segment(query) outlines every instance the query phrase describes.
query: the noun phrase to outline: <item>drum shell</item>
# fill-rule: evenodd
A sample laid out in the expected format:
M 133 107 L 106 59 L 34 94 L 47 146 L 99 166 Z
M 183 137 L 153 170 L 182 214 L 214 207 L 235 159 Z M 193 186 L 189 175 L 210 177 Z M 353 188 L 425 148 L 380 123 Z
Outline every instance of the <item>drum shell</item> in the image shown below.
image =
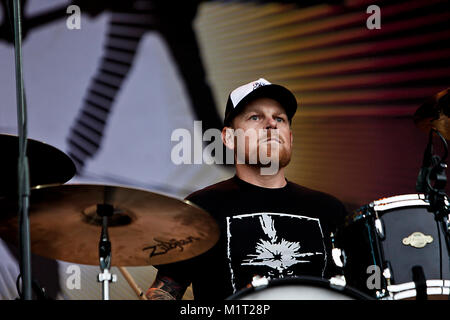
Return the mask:
M 412 267 L 417 266 L 422 268 L 426 280 L 433 279 L 450 279 L 449 253 L 445 244 L 445 236 L 440 224 L 436 221 L 433 213 L 428 211 L 429 205 L 425 202 L 420 205 L 410 205 L 406 202 L 399 202 L 388 209 L 372 204 L 361 209 L 343 226 L 336 233 L 336 244 L 344 253 L 346 257 L 343 270 L 347 283 L 363 292 L 375 297 L 380 291 L 388 289 L 388 283 L 385 276 L 381 274 L 379 280 L 379 288 L 373 288 L 374 283 L 371 277 L 376 270 L 371 266 L 375 265 L 381 273 L 388 267 L 390 273 L 390 285 L 397 285 L 413 282 Z M 434 240 L 422 247 L 404 244 L 404 240 L 416 232 L 421 232 L 425 237 L 430 237 Z M 376 227 L 375 220 L 379 218 L 381 229 Z
M 382 271 L 385 265 L 382 250 L 378 236 L 374 227 L 374 218 L 370 216 L 369 217 L 355 221 L 339 229 L 336 233 L 335 245 L 341 249 L 345 258 L 343 269 L 343 273 L 345 277 L 347 284 L 371 296 L 375 296 L 375 290 L 369 288 L 367 284 L 369 275 L 368 270 L 369 266 L 376 266 Z M 386 278 L 380 277 L 379 284 L 382 289 L 387 287 Z
M 444 243 L 445 236 L 442 231 L 432 212 L 428 212 L 427 207 L 409 207 L 400 209 L 387 211 L 380 218 L 383 223 L 385 231 L 385 238 L 381 240 L 384 256 L 384 260 L 390 264 L 392 276 L 392 284 L 399 284 L 413 281 L 412 267 L 417 266 L 422 267 L 426 279 L 450 279 L 449 264 L 449 257 L 448 252 Z M 431 236 L 433 240 L 422 248 L 419 248 L 404 244 L 402 241 L 410 236 L 415 232 L 420 232 L 427 236 Z

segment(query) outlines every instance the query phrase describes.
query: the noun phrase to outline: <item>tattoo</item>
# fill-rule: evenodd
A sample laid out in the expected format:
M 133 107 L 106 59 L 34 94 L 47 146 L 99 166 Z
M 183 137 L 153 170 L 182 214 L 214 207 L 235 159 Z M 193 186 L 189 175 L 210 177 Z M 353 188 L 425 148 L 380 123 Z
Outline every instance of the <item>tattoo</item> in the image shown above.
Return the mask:
M 181 285 L 169 277 L 157 275 L 154 282 L 147 292 L 146 295 L 148 299 L 159 300 L 173 300 L 175 299 L 180 300 L 183 296 L 188 286 Z

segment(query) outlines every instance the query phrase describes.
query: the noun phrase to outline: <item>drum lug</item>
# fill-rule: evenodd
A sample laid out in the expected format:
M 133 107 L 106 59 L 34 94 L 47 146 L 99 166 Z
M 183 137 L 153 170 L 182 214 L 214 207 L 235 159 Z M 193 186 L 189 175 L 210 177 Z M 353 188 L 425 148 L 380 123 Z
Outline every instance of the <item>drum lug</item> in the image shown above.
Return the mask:
M 251 284 L 254 289 L 257 290 L 262 289 L 268 286 L 269 282 L 269 281 L 266 277 L 262 277 L 258 275 L 257 275 L 253 277 L 252 280 Z
M 338 248 L 333 248 L 332 251 L 332 257 L 334 262 L 337 267 L 343 268 L 346 264 L 346 260 L 345 251 L 342 250 Z
M 385 279 L 389 280 L 391 277 L 391 272 L 389 268 L 385 268 L 383 272 L 383 277 L 384 275 Z
M 330 235 L 332 247 L 332 257 L 334 262 L 337 267 L 343 268 L 346 264 L 346 258 L 345 251 L 340 249 L 335 246 L 335 237 L 334 233 L 331 233 Z
M 375 220 L 375 225 L 376 231 L 381 240 L 383 240 L 385 237 L 385 235 L 382 221 L 378 218 L 376 219 Z
M 392 281 L 392 275 L 391 271 L 390 264 L 391 263 L 387 262 L 387 266 L 386 267 L 383 271 L 383 275 L 386 280 L 386 282 L 387 286 L 390 286 Z
M 384 300 L 394 300 L 393 297 L 392 293 L 388 293 L 385 289 L 380 290 L 382 291 L 376 291 L 376 293 L 375 294 L 377 299 Z
M 338 290 L 343 290 L 346 286 L 346 281 L 345 276 L 341 275 L 337 275 L 329 279 L 330 285 L 330 287 L 334 288 Z

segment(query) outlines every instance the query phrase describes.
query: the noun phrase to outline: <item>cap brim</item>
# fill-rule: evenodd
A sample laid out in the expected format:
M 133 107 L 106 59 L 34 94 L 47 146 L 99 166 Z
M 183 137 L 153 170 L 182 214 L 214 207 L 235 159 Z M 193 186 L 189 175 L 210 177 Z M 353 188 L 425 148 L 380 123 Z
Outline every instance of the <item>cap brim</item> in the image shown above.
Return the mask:
M 291 120 L 295 113 L 297 109 L 297 101 L 293 93 L 283 86 L 274 84 L 261 86 L 254 90 L 242 99 L 232 111 L 228 114 L 224 120 L 224 125 L 229 125 L 230 121 L 250 102 L 258 98 L 269 98 L 274 100 L 280 103 L 285 110 L 289 120 Z

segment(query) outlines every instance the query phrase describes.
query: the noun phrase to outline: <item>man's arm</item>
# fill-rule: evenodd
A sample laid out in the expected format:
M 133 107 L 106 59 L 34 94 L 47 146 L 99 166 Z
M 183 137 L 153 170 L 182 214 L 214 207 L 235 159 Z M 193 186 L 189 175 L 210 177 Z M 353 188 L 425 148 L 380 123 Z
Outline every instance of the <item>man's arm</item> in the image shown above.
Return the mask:
M 181 300 L 188 286 L 179 283 L 173 279 L 167 276 L 160 275 L 158 272 L 155 280 L 150 288 L 146 291 L 146 297 L 150 300 Z

